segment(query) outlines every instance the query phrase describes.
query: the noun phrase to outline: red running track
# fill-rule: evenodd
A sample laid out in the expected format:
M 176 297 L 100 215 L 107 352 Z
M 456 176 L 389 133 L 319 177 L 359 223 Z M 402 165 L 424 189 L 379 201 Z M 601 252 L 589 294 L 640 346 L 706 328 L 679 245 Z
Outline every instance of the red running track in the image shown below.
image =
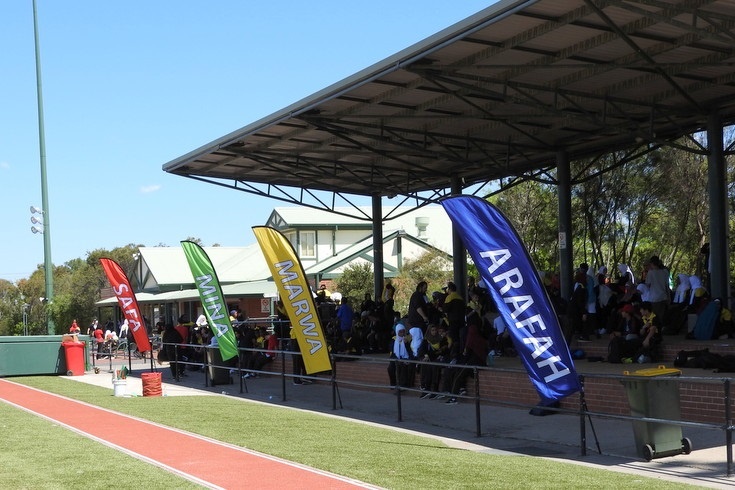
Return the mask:
M 4 379 L 0 379 L 0 400 L 61 424 L 73 430 L 133 456 L 168 470 L 196 483 L 212 488 L 251 488 L 280 490 L 284 488 L 295 489 L 305 488 L 336 489 L 375 488 L 364 483 L 251 451 L 246 449 L 132 417 L 15 383 Z M 217 461 L 226 461 L 228 464 L 212 464 Z M 158 442 L 154 447 L 150 443 L 151 439 Z M 92 427 L 90 420 L 97 421 Z

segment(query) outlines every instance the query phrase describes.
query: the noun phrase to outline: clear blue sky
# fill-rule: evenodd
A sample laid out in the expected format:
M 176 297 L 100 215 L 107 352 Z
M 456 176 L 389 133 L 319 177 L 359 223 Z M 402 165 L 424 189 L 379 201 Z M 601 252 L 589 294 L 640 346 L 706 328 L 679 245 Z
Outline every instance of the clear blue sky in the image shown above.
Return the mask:
M 38 0 L 52 259 L 57 266 L 99 248 L 110 249 L 128 244 L 177 246 L 185 237 L 199 237 L 205 245 L 242 246 L 255 242 L 250 226 L 264 224 L 271 210 L 284 203 L 164 173 L 161 165 L 335 83 L 493 4 L 494 0 L 449 2 L 445 0 L 292 1 L 94 0 Z M 4 230 L 0 242 L 0 279 L 15 281 L 29 276 L 43 261 L 43 237 L 30 233 L 30 205 L 41 207 L 41 193 L 32 0 L 0 1 L 0 221 Z M 206 197 L 210 206 L 199 206 Z

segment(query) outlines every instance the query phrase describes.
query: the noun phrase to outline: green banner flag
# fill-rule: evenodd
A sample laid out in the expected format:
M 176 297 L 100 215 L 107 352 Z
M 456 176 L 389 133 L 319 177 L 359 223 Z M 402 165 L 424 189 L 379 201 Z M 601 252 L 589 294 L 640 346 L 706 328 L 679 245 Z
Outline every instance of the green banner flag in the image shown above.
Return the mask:
M 182 246 L 197 287 L 208 323 L 217 339 L 222 359 L 227 360 L 238 355 L 237 343 L 234 331 L 230 321 L 226 302 L 214 268 L 206 252 L 196 243 L 188 241 L 181 241 Z

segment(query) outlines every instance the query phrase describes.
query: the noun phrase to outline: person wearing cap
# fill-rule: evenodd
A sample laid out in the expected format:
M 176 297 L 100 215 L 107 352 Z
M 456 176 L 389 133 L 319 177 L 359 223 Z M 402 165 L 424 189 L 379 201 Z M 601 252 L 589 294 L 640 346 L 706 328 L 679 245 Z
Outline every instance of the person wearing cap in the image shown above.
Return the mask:
M 243 315 L 242 310 L 238 309 L 234 309 L 230 310 L 230 319 L 231 323 L 242 322 L 246 320 L 247 315 Z

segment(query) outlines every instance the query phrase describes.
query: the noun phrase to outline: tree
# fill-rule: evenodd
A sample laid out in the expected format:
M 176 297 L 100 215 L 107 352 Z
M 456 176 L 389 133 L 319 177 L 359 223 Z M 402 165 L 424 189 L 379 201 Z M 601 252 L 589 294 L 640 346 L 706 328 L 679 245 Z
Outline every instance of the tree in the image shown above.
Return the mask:
M 22 324 L 24 305 L 25 303 L 19 289 L 11 282 L 4 280 L 0 280 L 0 335 L 18 335 L 23 333 L 23 324 Z
M 517 231 L 535 264 L 541 270 L 558 270 L 558 207 L 557 191 L 555 186 L 534 181 L 525 181 L 509 188 L 491 199 L 498 209 L 502 211 Z
M 45 275 L 42 267 L 38 267 L 29 278 L 19 280 L 17 284 L 19 295 L 28 306 L 27 312 L 28 330 L 30 335 L 38 335 L 47 333 L 46 326 L 46 306 L 43 298 L 45 298 Z
M 453 278 L 452 263 L 444 252 L 434 249 L 430 249 L 414 259 L 406 259 L 397 277 L 393 279 L 392 283 L 396 289 L 394 310 L 406 315 L 410 297 L 419 282 L 424 281 L 428 282 L 429 292 L 441 289 L 447 282 Z
M 337 290 L 345 297 L 351 298 L 353 307 L 357 307 L 364 297 L 365 293 L 373 294 L 374 280 L 373 265 L 368 262 L 357 262 L 346 266 L 343 271 L 342 274 L 336 282 Z

